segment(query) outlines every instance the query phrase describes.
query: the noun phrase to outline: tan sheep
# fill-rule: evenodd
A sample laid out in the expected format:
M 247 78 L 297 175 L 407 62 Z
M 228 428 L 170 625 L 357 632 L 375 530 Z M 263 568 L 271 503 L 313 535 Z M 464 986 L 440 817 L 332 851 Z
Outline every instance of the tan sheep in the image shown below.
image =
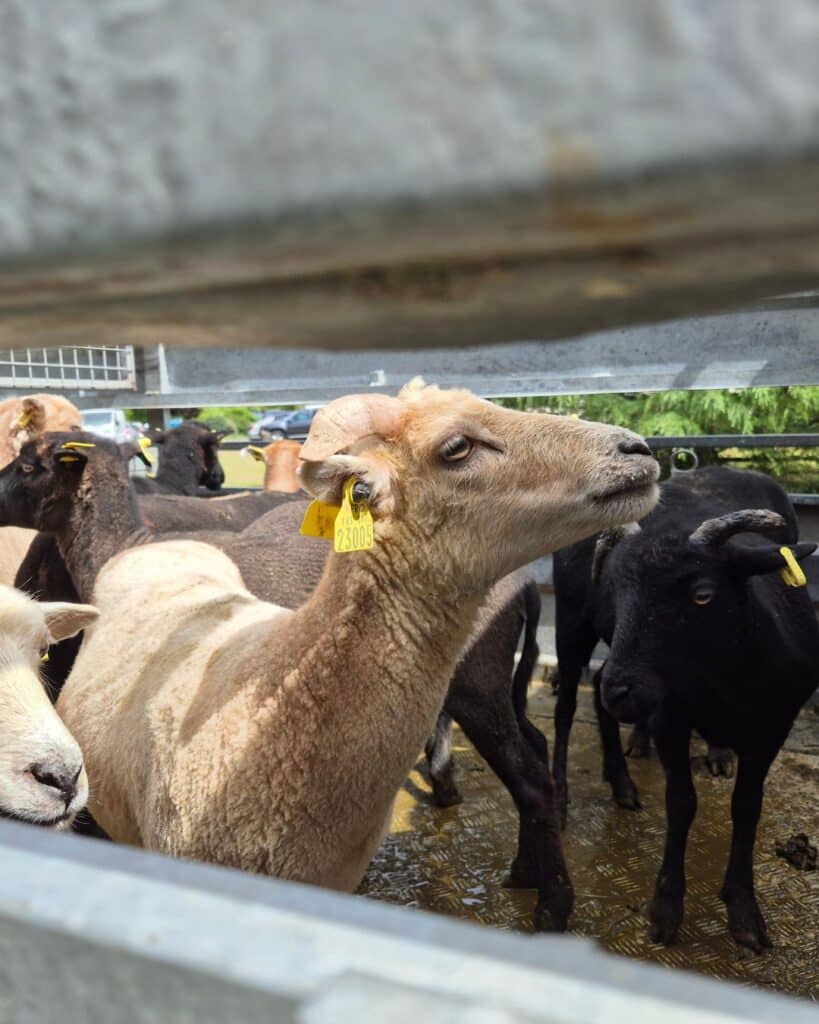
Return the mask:
M 16 458 L 23 444 L 46 431 L 65 431 L 82 429 L 82 414 L 69 400 L 55 395 L 39 394 L 20 398 L 10 398 L 0 402 L 0 470 Z M 0 528 L 0 583 L 9 585 L 13 584 L 17 571 L 37 532 L 15 527 Z
M 97 618 L 97 610 L 90 606 L 58 602 L 38 603 L 12 588 L 0 585 L 0 816 L 44 825 L 66 827 L 86 802 L 88 787 L 80 748 L 56 712 L 39 677 L 39 663 L 49 644 L 74 635 Z
M 656 501 L 657 466 L 641 439 L 621 429 L 571 419 L 506 411 L 466 392 L 410 387 L 397 398 L 368 394 L 334 401 L 317 415 L 302 451 L 301 478 L 306 489 L 329 505 L 339 505 L 345 485 L 372 511 L 375 544 L 368 550 L 330 556 L 319 587 L 295 613 L 252 597 L 227 555 L 197 541 L 174 541 L 126 550 L 103 567 L 93 595 L 102 615 L 87 637 L 57 706 L 85 752 L 91 784 L 90 810 L 111 838 L 171 853 L 345 890 L 355 889 L 389 821 L 392 802 L 434 723 L 455 664 L 485 594 L 495 581 L 524 563 L 593 532 L 644 516 Z
M 263 485 L 265 491 L 274 491 L 284 493 L 296 493 L 302 488 L 297 473 L 300 462 L 301 443 L 294 440 L 284 439 L 279 441 L 275 441 L 262 448 L 250 444 L 246 450 L 258 461 L 264 461 L 265 471 Z

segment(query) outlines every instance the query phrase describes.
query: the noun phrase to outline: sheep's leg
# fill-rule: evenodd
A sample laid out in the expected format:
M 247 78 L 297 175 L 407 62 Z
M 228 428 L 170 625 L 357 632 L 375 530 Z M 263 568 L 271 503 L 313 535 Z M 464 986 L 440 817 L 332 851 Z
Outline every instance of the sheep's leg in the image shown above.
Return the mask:
M 666 776 L 666 839 L 663 859 L 657 879 L 653 898 L 649 906 L 650 936 L 653 941 L 671 945 L 683 920 L 685 887 L 684 861 L 688 833 L 696 813 L 697 799 L 691 776 L 689 756 L 690 728 L 681 728 L 675 731 L 663 730 L 654 734 L 657 748 Z
M 736 942 L 757 952 L 772 946 L 764 918 L 756 901 L 753 873 L 753 853 L 757 827 L 761 811 L 765 778 L 778 748 L 770 752 L 745 756 L 739 759 L 737 777 L 731 804 L 733 828 L 730 856 L 723 887 L 720 894 L 726 905 L 729 929 Z
M 562 849 L 554 788 L 548 766 L 523 733 L 509 697 L 508 683 L 504 689 L 507 699 L 502 701 L 499 689 L 488 692 L 476 687 L 462 699 L 454 687 L 450 692 L 447 708 L 478 751 L 509 792 L 519 813 L 519 836 L 518 849 L 506 883 L 508 887 L 538 889 L 538 901 L 535 912 L 535 925 L 540 930 L 565 930 L 573 904 L 573 889 Z
M 706 756 L 706 762 L 712 776 L 723 776 L 727 778 L 732 778 L 734 774 L 734 758 L 733 751 L 728 748 L 708 744 L 708 750 Z
M 603 777 L 611 786 L 614 799 L 619 806 L 631 810 L 639 810 L 641 806 L 637 789 L 629 774 L 626 760 L 622 748 L 618 723 L 602 705 L 600 690 L 602 669 L 595 674 L 593 682 L 595 710 L 603 749 Z
M 589 660 L 599 636 L 589 622 L 575 620 L 570 613 L 562 610 L 561 602 L 558 602 L 556 612 L 556 638 L 559 678 L 559 690 L 554 714 L 555 728 L 555 741 L 553 771 L 561 829 L 566 827 L 568 800 L 567 774 L 567 761 L 569 737 L 577 704 L 577 691 L 582 670 Z
M 626 756 L 636 759 L 639 758 L 648 758 L 650 754 L 651 741 L 649 732 L 643 725 L 635 724 L 630 733 L 628 738 L 625 752 Z
M 425 747 L 434 799 L 439 806 L 448 807 L 460 803 L 463 798 L 454 780 L 454 764 L 452 756 L 452 718 L 445 710 L 439 714 L 433 733 L 428 740 Z

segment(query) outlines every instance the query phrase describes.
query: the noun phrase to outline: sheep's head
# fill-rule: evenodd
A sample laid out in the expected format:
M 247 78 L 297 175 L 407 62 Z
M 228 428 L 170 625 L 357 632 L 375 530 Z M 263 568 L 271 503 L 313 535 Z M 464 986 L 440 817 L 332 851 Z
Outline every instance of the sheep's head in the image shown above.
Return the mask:
M 201 421 L 187 420 L 177 427 L 164 431 L 158 431 L 152 439 L 154 443 L 161 446 L 160 470 L 164 462 L 173 463 L 178 460 L 193 465 L 197 485 L 213 490 L 219 490 L 224 482 L 224 473 L 218 455 L 218 447 L 228 431 L 214 431 Z
M 0 586 L 0 815 L 41 825 L 68 827 L 72 818 L 85 805 L 88 795 L 88 785 L 80 748 L 63 723 L 49 700 L 39 677 L 39 665 L 50 644 L 74 635 L 94 622 L 99 614 L 93 606 L 64 603 L 37 603 L 11 587 Z
M 71 402 L 60 396 L 43 394 L 30 396 L 17 400 L 12 400 L 8 412 L 8 433 L 11 446 L 10 457 L 18 455 L 23 445 L 49 430 L 64 431 L 77 431 L 82 429 L 82 414 Z
M 378 395 L 351 396 L 331 403 L 316 415 L 302 453 L 301 481 L 307 490 L 328 504 L 339 504 L 345 482 L 352 476 L 361 482 L 375 521 L 377 540 L 387 541 L 403 532 L 416 547 L 430 551 L 435 565 L 446 567 L 468 585 L 483 586 L 523 563 L 603 529 L 646 516 L 657 500 L 658 466 L 640 437 L 622 429 L 570 418 L 506 410 L 462 390 L 442 390 L 413 382 L 395 398 Z
M 92 486 L 91 477 L 96 474 L 104 478 L 106 493 L 111 495 L 117 490 L 130 496 L 132 492 L 126 462 L 133 453 L 130 445 L 122 446 L 93 434 L 79 431 L 67 433 L 48 433 L 24 444 L 17 458 L 0 471 L 0 524 L 27 527 L 49 532 L 58 532 L 67 522 L 83 490 Z
M 248 445 L 248 450 L 253 457 L 265 463 L 264 487 L 265 491 L 274 491 L 286 493 L 294 493 L 300 490 L 300 483 L 297 473 L 300 462 L 301 443 L 294 440 L 284 439 L 279 441 L 275 441 L 263 448 Z

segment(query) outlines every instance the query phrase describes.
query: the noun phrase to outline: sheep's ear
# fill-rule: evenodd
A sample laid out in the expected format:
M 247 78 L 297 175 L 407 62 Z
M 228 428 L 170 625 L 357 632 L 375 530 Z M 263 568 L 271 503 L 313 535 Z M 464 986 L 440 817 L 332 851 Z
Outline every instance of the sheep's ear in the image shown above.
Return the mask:
M 221 430 L 213 432 L 216 438 L 216 445 L 220 444 L 223 439 L 229 435 L 230 431 L 228 430 Z
M 44 613 L 47 628 L 52 641 L 56 643 L 62 640 L 73 636 L 93 623 L 99 616 L 99 611 L 95 606 L 63 602 L 46 602 L 39 604 Z
M 397 498 L 397 482 L 394 472 L 386 460 L 375 455 L 352 456 L 348 455 L 335 455 L 318 462 L 303 462 L 296 473 L 303 487 L 318 500 L 330 505 L 341 505 L 344 485 L 352 476 L 364 484 L 369 493 L 367 504 L 380 514 L 388 514 L 395 510 Z
M 77 476 L 81 475 L 87 463 L 88 457 L 82 447 L 70 447 L 65 444 L 54 450 L 52 457 L 54 468 L 58 475 L 63 475 L 69 473 Z M 94 447 L 93 444 L 87 447 Z
M 29 436 L 32 437 L 42 432 L 45 425 L 46 415 L 45 407 L 41 400 L 34 397 L 27 397 L 22 400 L 20 413 L 16 425 L 17 430 L 26 430 Z
M 782 554 L 783 546 L 778 544 L 761 544 L 752 546 L 729 542 L 725 545 L 723 557 L 726 558 L 733 570 L 742 576 L 763 575 L 788 568 L 788 563 Z M 791 555 L 797 562 L 801 562 L 812 554 L 817 548 L 817 544 L 810 542 L 800 542 L 785 545 L 790 551 Z

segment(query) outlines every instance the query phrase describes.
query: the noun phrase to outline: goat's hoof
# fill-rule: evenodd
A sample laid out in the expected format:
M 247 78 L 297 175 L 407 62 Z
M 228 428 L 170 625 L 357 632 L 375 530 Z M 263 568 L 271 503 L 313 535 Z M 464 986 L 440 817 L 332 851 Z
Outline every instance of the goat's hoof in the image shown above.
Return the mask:
M 642 806 L 636 786 L 628 775 L 623 775 L 611 782 L 613 798 L 618 806 L 625 809 L 633 811 L 641 810 Z
M 454 806 L 463 802 L 463 797 L 459 790 L 453 785 L 433 785 L 433 797 L 438 807 L 445 808 Z
M 710 773 L 713 777 L 717 777 L 721 776 L 729 779 L 733 777 L 735 761 L 733 752 L 727 748 L 709 746 L 705 760 Z
M 573 888 L 570 881 L 567 879 L 556 887 L 548 895 L 540 894 L 533 916 L 534 929 L 538 932 L 563 932 L 567 930 L 569 918 L 572 912 L 574 900 Z
M 773 948 L 773 943 L 769 936 L 766 923 L 754 896 L 750 895 L 731 898 L 723 897 L 726 903 L 728 918 L 728 928 L 736 943 L 757 953 L 761 953 L 766 949 Z
M 683 919 L 683 900 L 674 898 L 655 895 L 648 905 L 647 910 L 649 921 L 649 936 L 651 941 L 665 945 L 670 945 L 674 943 Z

